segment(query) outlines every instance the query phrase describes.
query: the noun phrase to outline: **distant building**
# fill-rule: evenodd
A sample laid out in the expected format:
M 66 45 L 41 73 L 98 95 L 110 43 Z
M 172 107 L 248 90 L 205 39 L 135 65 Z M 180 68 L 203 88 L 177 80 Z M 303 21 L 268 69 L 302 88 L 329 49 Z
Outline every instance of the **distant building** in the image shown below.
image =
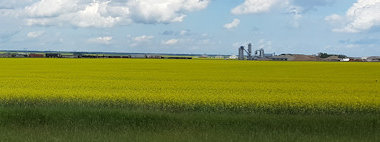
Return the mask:
M 143 54 L 135 54 L 130 56 L 132 57 L 130 58 L 147 58 L 147 55 Z
M 240 48 L 238 50 L 238 60 L 245 60 L 245 54 L 244 56 L 245 48 L 244 46 L 240 46 Z
M 225 59 L 225 57 L 223 56 L 215 56 L 215 59 Z
M 119 56 L 114 55 L 110 56 L 105 56 L 108 58 L 122 58 L 124 56 Z M 97 56 L 98 58 L 101 57 L 102 59 L 102 56 Z
M 380 56 L 370 56 L 372 57 L 367 57 L 365 60 L 368 62 L 380 62 Z
M 45 57 L 46 55 L 46 58 L 60 58 L 63 56 L 61 54 L 57 53 L 46 53 Z
M 8 53 L 3 53 L 5 54 L 0 54 L 0 58 L 8 58 L 12 57 L 12 55 Z
M 169 56 L 171 57 L 164 57 L 164 59 L 194 59 L 191 57 L 185 57 L 177 56 L 179 57 L 173 56 Z
M 288 58 L 284 57 L 272 57 L 271 59 L 274 61 L 288 61 Z
M 204 54 L 199 57 L 201 58 L 206 58 L 210 57 L 206 54 Z
M 29 57 L 32 58 L 43 58 L 44 56 L 44 54 L 29 54 Z
M 273 53 L 269 54 L 264 54 L 264 57 L 269 58 L 275 56 L 275 54 Z
M 162 56 L 156 55 L 147 55 L 146 58 L 155 59 L 162 59 Z
M 82 58 L 82 56 L 83 54 L 79 52 L 74 52 L 76 53 L 73 53 L 74 58 Z
M 344 58 L 339 61 L 343 62 L 349 62 L 350 60 L 350 58 Z
M 255 51 L 255 57 L 258 58 L 265 58 L 265 52 L 263 48 L 260 49 Z
M 78 58 L 78 57 L 72 54 L 71 55 L 69 54 L 65 54 L 60 56 L 63 58 Z
M 24 53 L 15 53 L 10 55 L 12 56 L 10 57 L 17 58 L 24 58 L 28 57 L 28 55 Z
M 234 55 L 230 55 L 232 56 L 229 56 L 228 60 L 229 59 L 235 60 L 238 59 L 238 56 Z

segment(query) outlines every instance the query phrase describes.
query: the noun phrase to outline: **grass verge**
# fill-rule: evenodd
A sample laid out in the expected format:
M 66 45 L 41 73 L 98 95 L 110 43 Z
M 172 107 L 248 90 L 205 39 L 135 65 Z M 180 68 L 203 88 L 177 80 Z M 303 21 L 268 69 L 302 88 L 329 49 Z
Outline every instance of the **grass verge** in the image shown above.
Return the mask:
M 174 111 L 169 108 L 134 106 L 132 105 L 116 106 L 101 104 L 71 103 L 27 103 L 2 103 L 0 106 L 0 139 L 3 141 L 376 141 L 380 140 L 380 114 L 376 112 L 352 112 L 338 113 L 334 112 L 326 113 L 322 112 L 316 113 L 306 113 L 298 111 L 291 111 L 296 113 L 290 113 L 287 111 L 280 113 L 276 112 L 254 111 L 222 111 L 194 110 L 178 109 Z

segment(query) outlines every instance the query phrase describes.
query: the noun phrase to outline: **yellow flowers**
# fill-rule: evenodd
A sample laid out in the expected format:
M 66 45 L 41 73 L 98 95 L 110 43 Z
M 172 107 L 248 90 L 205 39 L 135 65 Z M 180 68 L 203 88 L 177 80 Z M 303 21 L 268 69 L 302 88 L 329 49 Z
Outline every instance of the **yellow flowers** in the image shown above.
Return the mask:
M 54 100 L 58 99 L 64 101 L 101 101 L 130 102 L 142 104 L 152 104 L 156 103 L 167 104 L 196 105 L 246 107 L 271 107 L 276 106 L 317 108 L 334 107 L 367 108 L 380 109 L 380 82 L 375 82 L 380 79 L 380 63 L 350 63 L 316 62 L 259 62 L 212 60 L 173 60 L 117 59 L 0 59 L 0 100 L 15 100 L 19 99 L 34 100 Z

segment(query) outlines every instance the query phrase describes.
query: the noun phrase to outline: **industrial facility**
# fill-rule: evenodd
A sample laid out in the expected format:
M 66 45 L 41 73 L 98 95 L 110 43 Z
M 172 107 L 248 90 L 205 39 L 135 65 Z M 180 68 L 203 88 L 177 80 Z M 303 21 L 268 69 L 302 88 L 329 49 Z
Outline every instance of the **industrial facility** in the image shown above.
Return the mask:
M 361 58 L 355 57 L 348 57 L 344 55 L 340 55 L 323 53 L 319 53 L 315 55 L 292 54 L 287 54 L 275 55 L 275 53 L 270 54 L 266 54 L 263 48 L 257 49 L 258 50 L 253 50 L 253 46 L 250 42 L 246 47 L 241 45 L 238 49 L 238 55 L 236 59 L 235 56 L 230 56 L 229 60 L 230 59 L 247 60 L 272 61 L 318 61 L 339 62 L 380 62 L 380 56 L 365 57 Z
M 240 46 L 238 53 L 238 59 L 241 60 L 266 60 L 270 59 L 274 56 L 275 56 L 274 52 L 273 54 L 265 54 L 265 52 L 263 48 L 256 50 L 253 52 L 252 45 L 250 42 L 247 47 L 247 51 L 244 46 Z M 245 57 L 245 52 L 248 55 L 246 56 Z

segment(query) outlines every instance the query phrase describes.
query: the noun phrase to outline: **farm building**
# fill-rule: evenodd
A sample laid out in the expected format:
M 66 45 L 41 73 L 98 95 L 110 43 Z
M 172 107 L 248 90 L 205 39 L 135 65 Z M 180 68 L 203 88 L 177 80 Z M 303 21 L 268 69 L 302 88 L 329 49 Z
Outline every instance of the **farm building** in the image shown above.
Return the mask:
M 11 57 L 16 58 L 24 58 L 28 57 L 28 55 L 24 53 L 15 53 L 11 54 Z
M 57 53 L 46 53 L 46 58 L 60 58 L 63 56 L 61 54 Z
M 46 55 L 42 54 L 29 54 L 29 57 L 32 58 L 42 58 Z
M 228 58 L 234 60 L 238 59 L 238 56 L 234 55 L 232 55 Z
M 276 56 L 275 55 L 275 53 L 271 53 L 269 54 L 264 54 L 264 57 L 269 58 Z
M 78 52 L 74 52 L 76 53 L 73 53 L 73 56 L 76 58 L 82 58 L 82 56 L 83 54 Z
M 223 56 L 216 56 L 213 58 L 218 59 L 225 59 L 225 57 Z
M 98 58 L 98 56 L 96 55 L 82 55 L 81 58 Z
M 155 59 L 162 59 L 162 56 L 156 55 L 147 55 L 146 58 Z
M 370 56 L 372 57 L 368 57 L 364 59 L 365 61 L 370 62 L 380 62 L 380 56 Z
M 107 58 L 131 58 L 131 56 L 127 55 L 129 56 L 104 56 Z M 99 57 L 101 57 L 100 55 Z
M 12 57 L 12 55 L 8 53 L 2 53 L 4 54 L 0 54 L 0 58 L 8 58 Z
M 62 54 L 61 57 L 64 58 L 78 58 L 78 57 L 72 54 Z
M 348 62 L 352 59 L 348 58 L 344 58 L 339 60 L 342 62 Z
M 210 57 L 206 54 L 204 54 L 199 57 L 200 58 L 206 58 Z
M 275 61 L 288 61 L 288 58 L 284 57 L 272 57 L 272 60 Z
M 164 57 L 164 59 L 194 59 L 191 57 Z
M 135 54 L 130 56 L 132 57 L 130 58 L 147 58 L 147 55 L 143 54 Z

